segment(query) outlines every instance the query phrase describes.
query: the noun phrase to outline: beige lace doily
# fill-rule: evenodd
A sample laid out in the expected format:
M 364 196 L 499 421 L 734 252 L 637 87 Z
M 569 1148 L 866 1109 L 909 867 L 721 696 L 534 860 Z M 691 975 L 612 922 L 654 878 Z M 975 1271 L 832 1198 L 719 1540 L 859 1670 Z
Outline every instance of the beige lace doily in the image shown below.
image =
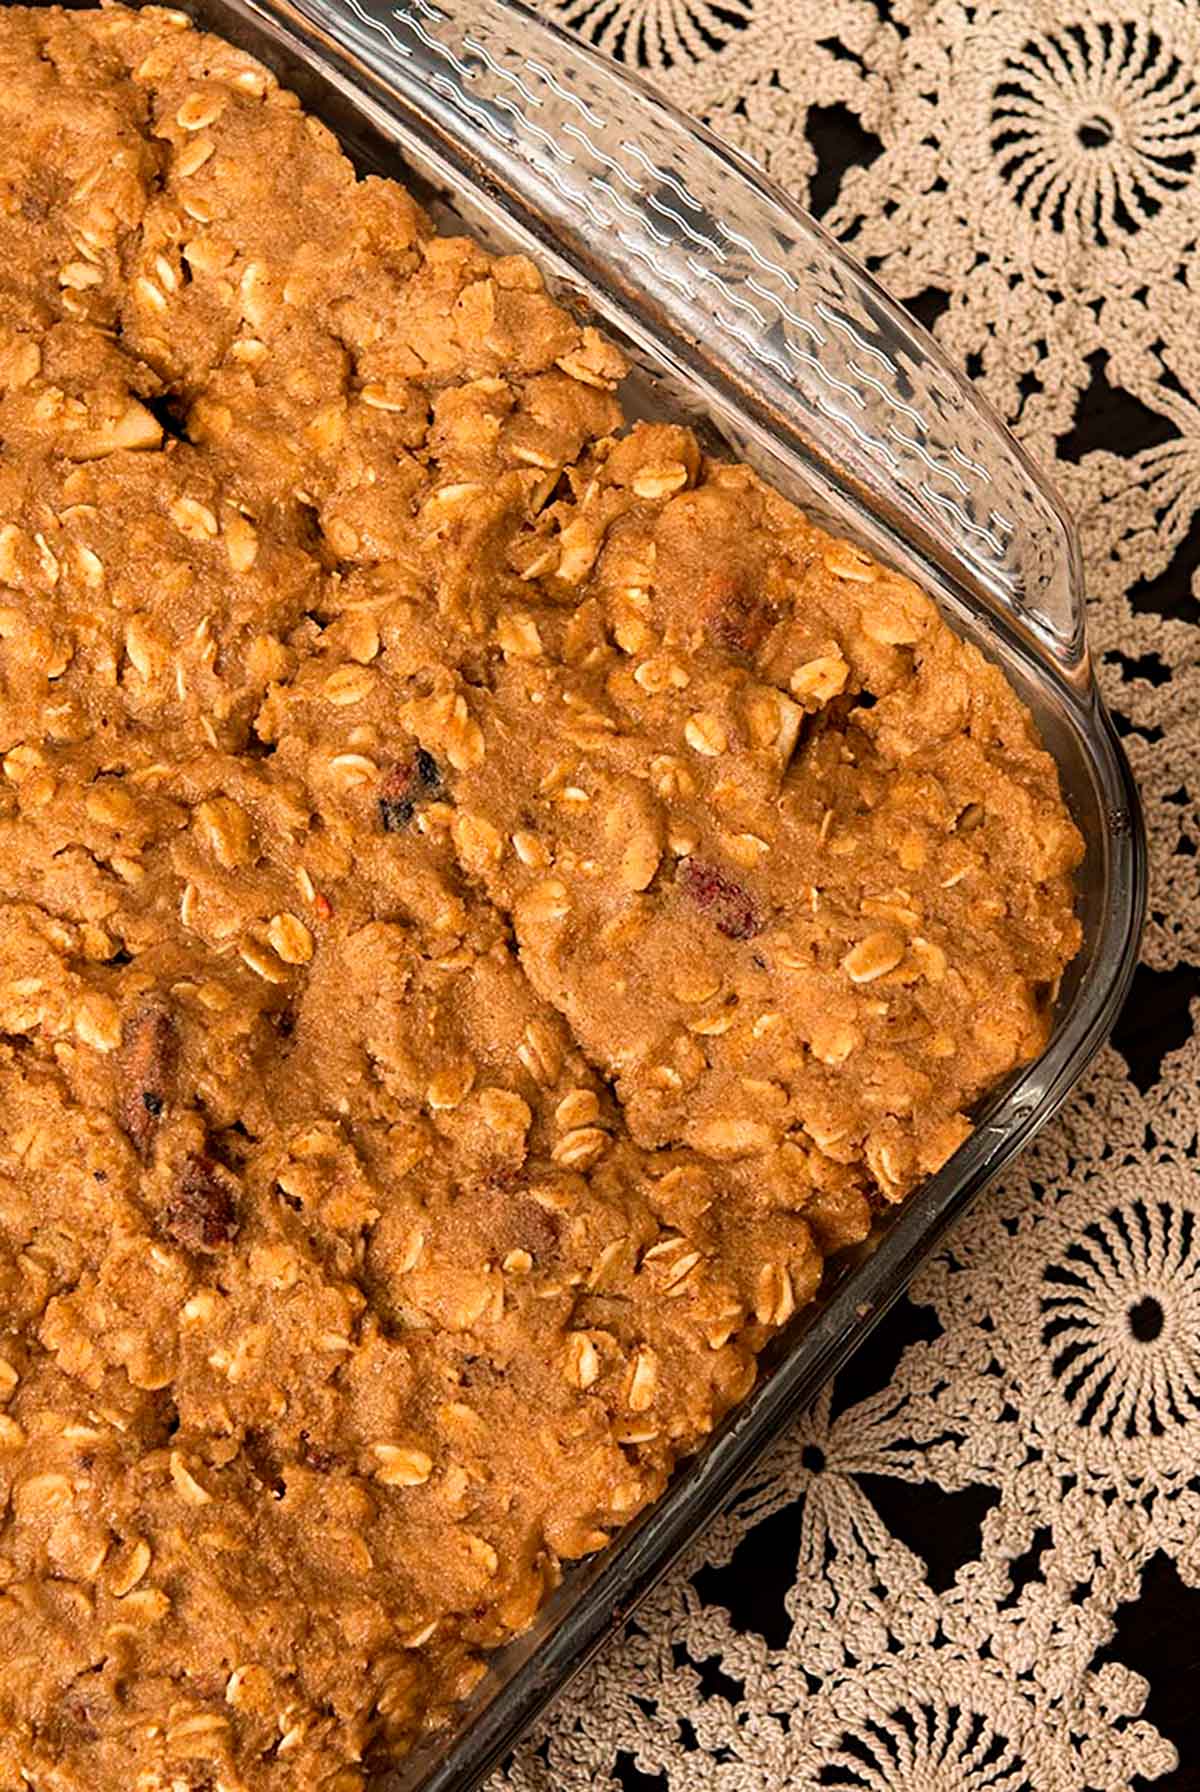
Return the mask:
M 792 1433 L 744 1494 L 493 1784 L 496 1792 L 596 1792 L 626 1784 L 661 1792 L 903 1792 L 1123 1792 L 1172 1772 L 1176 1749 L 1142 1714 L 1150 1688 L 1113 1646 L 1149 1562 L 1167 1558 L 1185 1587 L 1200 1587 L 1200 1041 L 1188 1036 L 1186 996 L 1200 985 L 1200 815 L 1200 578 L 1200 74 L 1200 5 L 1190 0 L 586 0 L 540 0 L 544 10 L 650 75 L 807 202 L 925 320 L 1056 478 L 1080 521 L 1088 564 L 1092 644 L 1145 799 L 1154 862 L 1151 924 L 1126 1030 L 1167 991 L 1184 1019 L 1173 1034 L 1142 1039 L 1138 1078 L 1110 1047 L 1062 1116 L 974 1212 L 912 1291 L 919 1322 L 879 1391 L 861 1393 L 853 1370 Z M 974 1547 L 936 1574 L 891 1522 L 910 1488 L 928 1513 L 970 1496 L 979 1515 Z M 769 1636 L 733 1617 L 725 1592 L 754 1541 L 754 1574 L 775 1576 L 779 1614 Z M 1200 1786 L 1197 1758 L 1170 1783 Z

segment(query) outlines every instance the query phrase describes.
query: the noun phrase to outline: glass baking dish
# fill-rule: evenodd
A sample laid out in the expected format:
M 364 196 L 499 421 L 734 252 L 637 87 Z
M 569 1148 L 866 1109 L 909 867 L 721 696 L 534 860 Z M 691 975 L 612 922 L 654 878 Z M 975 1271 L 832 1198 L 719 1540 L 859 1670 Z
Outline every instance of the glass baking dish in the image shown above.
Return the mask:
M 833 1265 L 821 1294 L 766 1353 L 757 1387 L 697 1455 L 682 1465 L 665 1496 L 594 1559 L 575 1565 L 528 1632 L 497 1653 L 454 1725 L 435 1734 L 386 1778 L 387 1792 L 463 1792 L 476 1785 L 735 1488 L 768 1443 L 858 1345 L 973 1198 L 1058 1107 L 1108 1033 L 1132 974 L 1145 896 L 1145 844 L 1136 790 L 1097 691 L 1087 651 L 1081 569 L 1075 535 L 1057 502 L 1000 423 L 922 332 L 825 233 L 752 167 L 633 78 L 508 0 L 194 0 L 196 20 L 259 55 L 339 137 L 359 167 L 402 177 L 441 218 L 459 222 L 497 248 L 531 253 L 576 315 L 592 317 L 631 354 L 630 409 L 692 422 L 708 447 L 749 461 L 785 494 L 924 584 L 957 628 L 1001 664 L 1035 716 L 1088 849 L 1078 884 L 1084 946 L 1063 982 L 1047 1051 L 985 1102 L 969 1140 L 852 1258 Z

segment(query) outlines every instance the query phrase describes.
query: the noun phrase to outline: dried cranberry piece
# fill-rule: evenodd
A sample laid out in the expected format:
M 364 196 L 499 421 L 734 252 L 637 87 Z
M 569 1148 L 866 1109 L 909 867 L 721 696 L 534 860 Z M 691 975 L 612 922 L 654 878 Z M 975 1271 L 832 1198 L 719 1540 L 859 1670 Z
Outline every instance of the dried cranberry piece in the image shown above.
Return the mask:
M 281 1499 L 286 1491 L 280 1459 L 272 1439 L 265 1433 L 251 1427 L 245 1432 L 242 1443 L 242 1452 L 251 1471 L 262 1487 L 270 1492 L 277 1499 Z
M 104 1691 L 98 1680 L 92 1674 L 75 1682 L 64 1691 L 58 1702 L 57 1716 L 60 1729 L 68 1739 L 93 1743 L 98 1737 L 100 1708 L 104 1702 Z
M 758 933 L 762 925 L 753 898 L 742 886 L 712 866 L 692 858 L 680 860 L 676 882 L 699 910 L 709 916 L 718 931 L 730 939 L 746 940 Z
M 757 651 L 777 619 L 778 611 L 761 592 L 749 591 L 740 580 L 729 574 L 714 574 L 707 582 L 701 600 L 709 634 L 714 642 L 727 651 L 750 655 Z
M 333 1467 L 337 1459 L 334 1454 L 313 1440 L 305 1430 L 299 1433 L 299 1460 L 315 1473 L 328 1473 Z
M 186 1160 L 181 1173 L 167 1201 L 162 1216 L 162 1228 L 184 1249 L 208 1253 L 219 1251 L 235 1238 L 239 1224 L 234 1178 L 203 1153 L 191 1153 Z
M 385 832 L 401 832 L 410 824 L 417 805 L 422 798 L 440 789 L 442 782 L 441 771 L 435 758 L 426 749 L 418 747 L 414 752 L 393 766 L 382 781 L 377 798 L 377 804 L 382 826 Z
M 125 1021 L 118 1064 L 119 1116 L 122 1126 L 141 1155 L 146 1157 L 160 1118 L 170 1097 L 178 1051 L 178 1042 L 174 1018 L 160 998 L 151 996 Z
M 468 1389 L 473 1388 L 486 1389 L 501 1385 L 504 1380 L 503 1370 L 495 1363 L 480 1356 L 466 1356 L 461 1371 L 461 1385 Z

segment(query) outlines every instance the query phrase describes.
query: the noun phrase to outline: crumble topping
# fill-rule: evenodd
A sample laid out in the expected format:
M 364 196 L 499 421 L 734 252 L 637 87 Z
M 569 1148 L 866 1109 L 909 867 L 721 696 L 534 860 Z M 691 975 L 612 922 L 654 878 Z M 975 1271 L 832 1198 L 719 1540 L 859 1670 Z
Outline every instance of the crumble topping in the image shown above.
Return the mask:
M 331 136 L 251 58 L 160 8 L 0 12 L 0 1663 L 0 1784 L 46 1792 L 355 1792 L 470 1690 L 488 1650 L 527 1625 L 571 1559 L 602 1547 L 751 1386 L 758 1350 L 814 1294 L 824 1260 L 942 1163 L 968 1133 L 970 1104 L 1045 1043 L 1058 976 L 1079 945 L 1071 878 L 1082 848 L 1029 717 L 999 672 L 949 630 L 916 586 L 820 530 L 746 469 L 708 460 L 685 428 L 623 421 L 620 353 L 553 303 L 532 263 L 438 234 L 400 185 L 356 175 Z

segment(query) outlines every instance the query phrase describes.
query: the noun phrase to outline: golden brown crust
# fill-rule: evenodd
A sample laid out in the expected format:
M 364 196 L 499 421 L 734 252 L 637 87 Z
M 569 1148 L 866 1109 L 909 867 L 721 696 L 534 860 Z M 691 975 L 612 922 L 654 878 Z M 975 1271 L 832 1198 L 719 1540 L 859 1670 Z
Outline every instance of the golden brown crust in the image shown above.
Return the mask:
M 330 137 L 248 57 L 163 12 L 3 11 L 0 38 L 0 1492 L 0 1783 L 76 1792 L 121 1788 L 356 1789 L 371 1754 L 404 1749 L 472 1684 L 484 1651 L 526 1625 L 569 1559 L 601 1546 L 750 1386 L 760 1346 L 815 1290 L 824 1253 L 864 1235 L 873 1205 L 900 1198 L 965 1136 L 968 1105 L 1045 1041 L 1051 992 L 1077 944 L 1071 875 L 1081 848 L 1028 717 L 998 672 L 951 634 L 917 588 L 820 531 L 744 469 L 707 462 L 685 429 L 622 423 L 619 354 L 553 304 L 531 264 L 438 235 L 399 186 L 356 178 Z

